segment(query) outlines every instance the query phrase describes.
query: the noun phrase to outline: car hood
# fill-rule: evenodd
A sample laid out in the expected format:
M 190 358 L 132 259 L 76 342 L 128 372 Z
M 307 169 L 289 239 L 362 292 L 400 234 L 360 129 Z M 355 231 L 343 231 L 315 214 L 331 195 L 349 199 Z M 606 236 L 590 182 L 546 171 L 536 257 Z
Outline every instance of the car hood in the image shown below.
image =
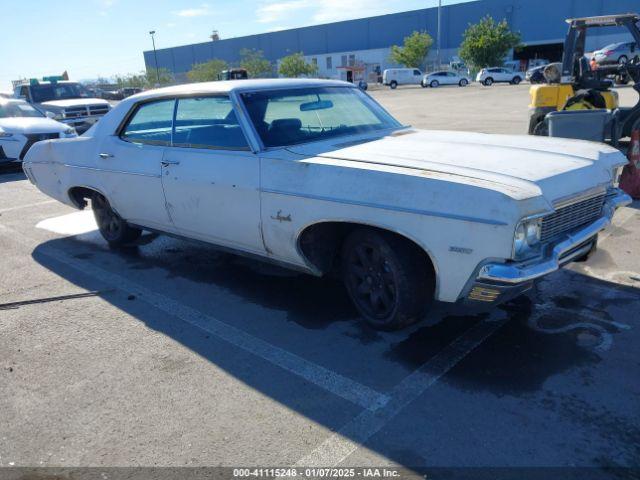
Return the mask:
M 65 108 L 78 106 L 99 105 L 109 105 L 109 102 L 103 99 L 93 98 L 80 98 L 76 99 L 54 100 L 40 103 L 40 105 L 44 107 Z
M 296 153 L 340 160 L 367 163 L 371 170 L 383 165 L 409 168 L 416 174 L 442 173 L 456 176 L 458 181 L 479 185 L 488 185 L 518 200 L 544 195 L 550 202 L 588 190 L 611 182 L 611 172 L 614 167 L 626 163 L 626 158 L 617 150 L 604 144 L 575 140 L 543 137 L 487 134 L 463 132 L 408 130 L 399 130 L 387 136 L 340 143 L 336 138 L 331 142 L 320 142 L 289 148 Z
M 48 118 L 34 117 L 14 117 L 10 118 L 0 118 L 0 130 L 8 133 L 19 134 L 29 134 L 48 133 L 63 132 L 69 129 L 69 126 Z

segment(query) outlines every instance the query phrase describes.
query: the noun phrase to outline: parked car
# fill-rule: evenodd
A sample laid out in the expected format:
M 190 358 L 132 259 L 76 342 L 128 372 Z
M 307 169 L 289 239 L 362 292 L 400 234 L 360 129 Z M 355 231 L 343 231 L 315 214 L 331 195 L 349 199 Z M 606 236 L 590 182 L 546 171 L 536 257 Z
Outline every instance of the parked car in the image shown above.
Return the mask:
M 143 89 L 138 87 L 125 87 L 119 90 L 122 96 L 122 98 L 126 98 L 130 96 L 134 95 L 143 91 Z
M 509 83 L 517 85 L 522 81 L 523 75 L 520 71 L 514 71 L 501 67 L 494 67 L 492 68 L 484 68 L 477 74 L 476 81 L 481 83 L 486 86 L 490 86 L 496 83 Z
M 442 85 L 457 85 L 461 87 L 467 86 L 470 82 L 470 78 L 451 71 L 438 71 L 440 72 L 435 72 L 424 75 L 421 83 L 422 87 L 429 87 L 436 88 Z
M 79 134 L 86 131 L 111 109 L 107 101 L 97 98 L 92 98 L 83 86 L 77 82 L 62 80 L 40 81 L 36 79 L 31 79 L 15 86 L 14 91 L 14 97 L 22 99 L 30 103 L 45 114 L 49 113 L 51 117 L 74 128 Z
M 630 60 L 637 57 L 639 52 L 635 42 L 620 42 L 611 44 L 599 50 L 594 51 L 592 55 L 598 65 L 615 64 L 625 64 Z
M 48 118 L 28 103 L 21 100 L 0 98 L 0 164 L 12 162 L 20 162 L 35 142 L 43 140 L 76 137 L 76 132 L 72 127 Z
M 9 91 L 0 91 L 0 98 L 13 98 L 13 92 Z
M 547 65 L 541 65 L 527 70 L 525 76 L 525 80 L 530 82 L 532 84 L 540 84 L 546 82 L 544 75 L 544 70 Z
M 398 85 L 417 85 L 421 84 L 423 78 L 423 74 L 419 69 L 405 68 L 392 68 L 383 70 L 383 84 L 393 89 L 397 88 Z
M 117 247 L 137 240 L 143 228 L 199 240 L 314 275 L 339 274 L 360 314 L 375 328 L 397 329 L 418 319 L 433 299 L 448 302 L 464 301 L 484 305 L 497 304 L 530 288 L 533 281 L 554 271 L 570 261 L 587 257 L 596 245 L 598 233 L 609 224 L 616 208 L 631 201 L 614 183 L 627 159 L 616 149 L 603 144 L 555 138 L 419 130 L 403 126 L 370 97 L 351 83 L 325 80 L 270 79 L 191 84 L 148 91 L 122 101 L 85 136 L 65 141 L 53 140 L 34 144 L 22 165 L 28 177 L 43 193 L 81 210 L 90 200 L 100 232 L 109 244 Z

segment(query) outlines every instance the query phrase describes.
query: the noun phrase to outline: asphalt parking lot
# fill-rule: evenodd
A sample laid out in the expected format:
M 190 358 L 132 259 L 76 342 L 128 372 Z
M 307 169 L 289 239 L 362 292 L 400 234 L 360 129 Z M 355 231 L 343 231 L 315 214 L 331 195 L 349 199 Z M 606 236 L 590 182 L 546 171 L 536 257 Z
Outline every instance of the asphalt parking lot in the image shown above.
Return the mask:
M 90 212 L 77 212 L 44 196 L 16 169 L 4 168 L 0 174 L 0 362 L 0 466 L 399 466 L 417 469 L 427 467 L 595 467 L 613 470 L 579 470 L 580 478 L 619 478 L 618 467 L 640 467 L 640 203 L 621 209 L 592 259 L 548 276 L 526 295 L 487 313 L 474 313 L 460 306 L 440 304 L 420 323 L 402 332 L 379 333 L 360 322 L 342 287 L 333 280 L 312 278 L 167 237 L 145 234 L 136 247 L 111 251 L 98 234 Z M 402 121 L 417 127 L 502 133 L 525 133 L 527 125 L 528 86 L 473 87 L 463 88 L 377 90 L 370 93 Z M 634 91 L 621 89 L 622 104 L 633 102 Z M 569 478 L 569 470 L 553 474 L 542 472 L 545 478 Z

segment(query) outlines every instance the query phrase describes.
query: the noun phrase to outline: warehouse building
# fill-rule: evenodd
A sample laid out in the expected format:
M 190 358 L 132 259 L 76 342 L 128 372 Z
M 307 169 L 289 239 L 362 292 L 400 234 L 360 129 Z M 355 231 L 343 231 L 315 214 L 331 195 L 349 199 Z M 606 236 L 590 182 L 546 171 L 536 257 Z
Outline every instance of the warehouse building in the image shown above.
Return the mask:
M 157 50 L 157 66 L 169 70 L 179 79 L 184 79 L 193 65 L 217 58 L 232 64 L 238 64 L 240 51 L 244 48 L 262 50 L 266 58 L 273 63 L 275 72 L 279 59 L 296 52 L 303 52 L 308 61 L 317 63 L 320 77 L 354 80 L 361 77 L 371 80 L 380 70 L 395 66 L 389 61 L 390 46 L 402 44 L 404 38 L 414 31 L 426 31 L 436 38 L 438 18 L 438 8 L 423 9 L 365 18 L 181 46 Z M 512 29 L 521 33 L 524 48 L 511 53 L 514 60 L 524 67 L 530 59 L 560 60 L 566 30 L 565 18 L 634 12 L 640 9 L 639 0 L 479 0 L 443 6 L 441 14 L 441 57 L 444 64 L 455 60 L 463 33 L 470 23 L 475 23 L 487 14 L 498 20 L 506 19 Z M 627 37 L 621 29 L 603 28 L 591 35 L 587 49 L 594 50 L 617 41 L 625 41 Z M 155 68 L 154 51 L 144 51 L 146 68 Z M 433 65 L 435 44 L 430 53 L 426 66 Z

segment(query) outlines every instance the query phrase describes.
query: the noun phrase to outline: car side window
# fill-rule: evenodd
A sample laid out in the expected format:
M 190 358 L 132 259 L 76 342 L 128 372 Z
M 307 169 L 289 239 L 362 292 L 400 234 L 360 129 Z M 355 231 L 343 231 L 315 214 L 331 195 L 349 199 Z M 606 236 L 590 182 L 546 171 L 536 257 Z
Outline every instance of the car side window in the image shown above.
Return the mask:
M 175 130 L 173 140 L 173 145 L 182 147 L 236 150 L 249 150 L 248 143 L 239 124 L 230 98 L 226 96 L 208 96 L 203 97 L 179 98 L 176 110 Z
M 423 74 L 418 70 L 413 70 L 413 74 L 419 76 Z
M 139 105 L 122 131 L 120 135 L 121 138 L 130 142 L 154 145 L 171 145 L 171 139 L 175 99 L 146 103 Z

